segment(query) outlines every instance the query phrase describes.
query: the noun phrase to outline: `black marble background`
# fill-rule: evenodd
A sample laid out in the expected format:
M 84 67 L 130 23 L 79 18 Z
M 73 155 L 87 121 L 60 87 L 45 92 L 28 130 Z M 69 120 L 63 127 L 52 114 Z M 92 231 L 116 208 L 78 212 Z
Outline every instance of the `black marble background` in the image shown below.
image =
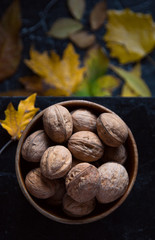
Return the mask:
M 96 222 L 84 225 L 67 225 L 55 222 L 44 217 L 31 206 L 23 195 L 18 184 L 15 173 L 15 155 L 17 143 L 12 143 L 0 156 L 0 240 L 61 240 L 66 239 L 71 240 L 73 239 L 78 240 L 82 239 L 95 240 L 155 240 L 155 153 L 154 149 L 155 143 L 155 98 L 83 98 L 103 105 L 114 111 L 122 117 L 131 129 L 136 140 L 139 153 L 139 168 L 136 182 L 130 194 L 124 203 L 114 212 L 106 218 Z M 35 105 L 42 110 L 50 105 L 65 100 L 74 98 L 64 98 L 38 97 Z M 16 108 L 21 98 L 0 97 L 0 119 L 4 119 L 4 111 L 11 100 Z M 11 138 L 5 130 L 0 127 L 0 148 Z
M 38 51 L 50 50 L 53 49 L 57 51 L 57 53 L 61 55 L 64 49 L 68 45 L 68 40 L 63 40 L 53 39 L 46 34 L 50 27 L 57 18 L 64 17 L 71 17 L 67 7 L 66 0 L 20 0 L 21 4 L 22 16 L 22 24 L 21 35 L 23 42 L 23 49 L 21 62 L 19 67 L 15 74 L 11 77 L 0 83 L 0 92 L 8 90 L 15 90 L 24 87 L 18 82 L 19 77 L 31 74 L 33 73 L 24 65 L 23 60 L 29 58 L 29 50 L 32 43 Z M 148 13 L 152 14 L 155 21 L 155 1 L 151 0 L 107 0 L 108 9 L 120 9 L 129 8 L 137 12 Z M 151 90 L 153 96 L 155 96 L 155 66 L 152 65 L 148 59 L 144 59 L 141 61 L 142 67 L 142 78 L 146 81 L 148 85 Z M 89 21 L 89 16 L 90 12 L 95 4 L 101 0 L 86 0 L 86 10 L 82 20 L 82 22 L 85 26 L 87 30 L 90 30 Z M 95 32 L 97 38 L 97 42 L 105 47 L 102 37 L 105 32 L 105 28 L 104 27 Z M 4 13 L 4 9 L 5 10 L 13 0 L 0 0 L 0 16 Z M 76 51 L 81 54 L 81 60 L 84 55 L 85 51 L 80 49 L 76 47 Z M 155 60 L 155 50 L 149 55 Z M 133 65 L 131 64 L 125 66 L 126 69 L 130 69 Z M 115 60 L 112 60 L 112 63 L 117 64 L 119 63 Z M 116 90 L 115 96 L 119 94 Z M 51 7 L 53 3 L 55 3 L 53 7 Z

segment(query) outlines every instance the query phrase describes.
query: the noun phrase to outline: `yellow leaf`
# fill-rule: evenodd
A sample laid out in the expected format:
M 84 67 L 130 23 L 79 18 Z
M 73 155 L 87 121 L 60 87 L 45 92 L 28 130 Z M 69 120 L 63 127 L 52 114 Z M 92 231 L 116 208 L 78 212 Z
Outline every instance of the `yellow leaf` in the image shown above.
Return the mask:
M 139 95 L 143 97 L 150 97 L 151 95 L 151 93 L 148 87 L 142 78 L 137 76 L 131 72 L 125 70 L 119 67 L 113 66 L 114 65 L 109 65 L 109 67 L 121 77 L 128 85 L 133 90 Z
M 108 10 L 108 22 L 106 27 L 107 31 L 104 37 L 107 47 L 109 47 L 111 51 L 110 55 L 119 59 L 120 63 L 125 64 L 134 61 L 138 61 L 152 51 L 155 46 L 154 22 L 151 15 L 149 14 L 136 13 L 128 9 L 119 11 L 115 10 Z
M 23 132 L 27 125 L 28 124 L 39 109 L 40 108 L 35 108 L 34 106 L 36 98 L 36 94 L 33 94 L 24 100 L 20 101 L 19 105 L 18 106 L 18 110 L 15 110 L 14 106 L 10 102 L 5 112 L 5 120 L 0 120 L 0 122 L 3 128 L 5 128 L 12 137 L 13 140 L 16 140 L 20 138 Z
M 111 75 L 105 75 L 97 79 L 94 85 L 93 90 L 93 95 L 96 96 L 111 96 L 114 89 L 116 89 L 120 84 L 120 80 L 115 77 Z
M 123 88 L 122 86 L 121 96 L 124 97 L 136 97 L 141 96 L 135 92 L 127 83 L 124 83 Z M 138 77 L 141 77 L 141 67 L 140 63 L 137 63 L 131 71 L 132 73 Z
M 69 0 L 67 1 L 68 5 L 70 11 L 73 16 L 74 17 L 79 20 L 81 19 L 84 13 L 85 7 L 85 0 Z
M 30 53 L 31 60 L 25 60 L 26 65 L 30 68 L 43 79 L 43 81 L 46 86 L 46 90 L 49 90 L 52 95 L 55 96 L 69 96 L 76 91 L 76 90 L 82 81 L 83 79 L 83 75 L 85 71 L 85 67 L 80 68 L 79 65 L 80 66 L 79 56 L 75 51 L 72 44 L 68 44 L 67 48 L 64 51 L 62 59 L 60 59 L 58 55 L 56 53 L 52 52 L 51 51 L 50 57 L 47 52 L 40 53 L 31 48 Z

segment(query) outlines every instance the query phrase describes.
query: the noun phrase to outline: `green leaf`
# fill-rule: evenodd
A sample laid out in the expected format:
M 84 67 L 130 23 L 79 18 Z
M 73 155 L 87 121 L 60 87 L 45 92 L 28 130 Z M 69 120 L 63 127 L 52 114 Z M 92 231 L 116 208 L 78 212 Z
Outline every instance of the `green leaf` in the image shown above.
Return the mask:
M 83 25 L 79 22 L 76 20 L 69 18 L 61 18 L 57 20 L 52 26 L 48 33 L 49 36 L 61 39 L 65 39 L 65 38 L 69 37 L 69 35 L 77 31 L 82 29 L 83 27 Z
M 120 68 L 121 67 L 115 67 L 117 66 L 110 65 L 109 67 L 117 74 L 122 78 L 124 79 L 124 80 L 128 85 L 130 87 L 138 94 L 143 97 L 150 97 L 151 95 L 151 93 L 148 87 L 142 78 L 137 76 L 131 72 L 125 70 Z
M 85 7 L 85 0 L 68 0 L 68 6 L 70 11 L 73 16 L 74 17 L 79 20 L 81 19 L 84 13 Z
M 88 97 L 91 96 L 89 88 L 89 85 L 87 79 L 84 79 L 79 88 L 74 94 L 74 96 L 80 96 L 78 97 L 84 96 Z
M 105 74 L 107 70 L 109 62 L 109 60 L 102 49 L 100 48 L 96 48 L 89 51 L 88 58 L 87 58 L 85 63 L 87 71 L 87 76 L 89 80 L 90 83 L 94 81 Z

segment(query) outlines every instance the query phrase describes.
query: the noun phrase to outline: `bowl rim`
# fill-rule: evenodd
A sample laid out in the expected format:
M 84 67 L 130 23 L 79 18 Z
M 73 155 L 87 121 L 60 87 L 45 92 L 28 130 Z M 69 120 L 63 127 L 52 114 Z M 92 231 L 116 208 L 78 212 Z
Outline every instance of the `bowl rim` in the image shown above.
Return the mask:
M 133 146 L 134 154 L 134 168 L 133 175 L 127 190 L 123 196 L 119 199 L 117 203 L 112 206 L 111 208 L 100 214 L 96 216 L 88 217 L 87 216 L 83 219 L 76 219 L 75 217 L 75 220 L 56 216 L 51 214 L 36 203 L 28 192 L 23 181 L 21 172 L 20 168 L 20 164 L 21 148 L 23 144 L 24 139 L 27 137 L 28 132 L 31 128 L 36 120 L 38 120 L 42 116 L 44 112 L 48 107 L 47 107 L 35 116 L 27 126 L 24 131 L 18 143 L 16 152 L 15 161 L 15 169 L 18 182 L 21 190 L 29 202 L 35 209 L 48 218 L 60 223 L 71 224 L 82 224 L 94 222 L 98 220 L 102 219 L 110 214 L 118 208 L 125 200 L 128 196 L 132 189 L 135 182 L 138 170 L 138 152 L 135 140 L 133 135 L 130 129 L 128 128 L 129 132 L 129 136 Z M 107 108 L 100 104 L 89 101 L 83 100 L 66 100 L 68 101 L 64 101 L 56 103 L 54 104 L 59 104 L 65 107 L 66 107 L 71 104 L 77 106 L 81 105 L 81 109 L 83 104 L 84 106 L 86 105 L 92 107 L 92 104 L 94 108 L 96 107 L 101 110 L 111 113 L 116 113 L 111 110 Z

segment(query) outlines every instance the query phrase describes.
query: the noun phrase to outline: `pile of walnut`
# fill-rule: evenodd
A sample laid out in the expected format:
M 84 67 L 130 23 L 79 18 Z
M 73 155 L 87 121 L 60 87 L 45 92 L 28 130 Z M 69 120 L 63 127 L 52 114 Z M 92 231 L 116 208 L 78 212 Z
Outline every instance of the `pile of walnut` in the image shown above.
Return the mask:
M 123 165 L 127 157 L 127 153 L 124 144 L 128 136 L 128 129 L 126 125 L 120 117 L 113 113 L 101 113 L 98 117 L 93 113 L 85 109 L 78 109 L 70 113 L 66 108 L 57 104 L 46 109 L 43 115 L 43 122 L 44 130 L 39 130 L 28 136 L 22 147 L 22 155 L 24 159 L 30 162 L 39 162 L 40 167 L 32 170 L 27 174 L 25 181 L 26 187 L 30 194 L 37 198 L 43 199 L 49 205 L 57 205 L 61 204 L 64 212 L 70 216 L 79 217 L 90 214 L 95 209 L 96 201 L 105 204 L 114 201 L 122 196 L 125 192 L 129 183 L 128 173 Z

